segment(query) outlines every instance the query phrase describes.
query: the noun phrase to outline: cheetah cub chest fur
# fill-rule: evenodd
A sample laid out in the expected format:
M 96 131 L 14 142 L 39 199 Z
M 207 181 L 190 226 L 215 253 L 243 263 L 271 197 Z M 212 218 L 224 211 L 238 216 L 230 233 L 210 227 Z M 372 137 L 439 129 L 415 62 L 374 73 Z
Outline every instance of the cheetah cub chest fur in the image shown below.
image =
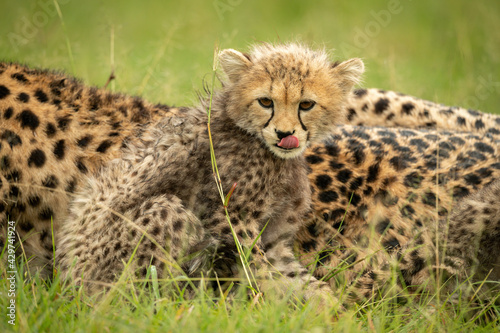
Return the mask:
M 309 144 L 320 140 L 344 119 L 344 102 L 364 70 L 361 60 L 353 59 L 337 64 L 331 63 L 324 52 L 311 50 L 296 44 L 274 46 L 256 45 L 248 55 L 228 48 L 219 54 L 220 64 L 227 78 L 222 89 L 214 94 L 211 115 L 211 130 L 216 158 L 225 193 L 237 182 L 237 186 L 231 198 L 229 209 L 231 223 L 243 247 L 252 248 L 252 262 L 261 291 L 274 290 L 275 283 L 284 288 L 301 288 L 308 282 L 304 297 L 318 296 L 327 285 L 314 279 L 295 259 L 291 247 L 294 235 L 302 223 L 310 204 L 310 190 L 303 152 Z M 92 289 L 99 288 L 93 281 L 111 282 L 121 272 L 137 246 L 131 266 L 135 271 L 145 275 L 148 264 L 155 264 L 163 275 L 174 268 L 171 259 L 182 264 L 178 268 L 192 274 L 207 268 L 207 263 L 215 257 L 206 248 L 216 248 L 215 269 L 219 276 L 234 274 L 238 261 L 237 249 L 212 173 L 207 125 L 207 105 L 203 103 L 199 107 L 182 109 L 166 117 L 146 133 L 141 143 L 130 145 L 122 158 L 113 161 L 91 178 L 75 200 L 69 217 L 62 227 L 57 255 L 63 271 L 76 279 L 83 277 L 85 285 Z M 183 261 L 183 257 L 198 252 L 197 258 Z

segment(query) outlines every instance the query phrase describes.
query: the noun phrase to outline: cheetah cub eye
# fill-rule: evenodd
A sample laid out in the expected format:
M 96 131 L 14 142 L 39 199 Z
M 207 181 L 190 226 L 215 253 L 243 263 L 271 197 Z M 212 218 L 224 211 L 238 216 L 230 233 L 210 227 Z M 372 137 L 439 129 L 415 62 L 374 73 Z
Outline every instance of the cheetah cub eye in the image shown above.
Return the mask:
M 274 105 L 273 101 L 271 99 L 267 98 L 259 98 L 258 101 L 261 106 L 265 108 L 272 108 Z
M 304 101 L 299 104 L 299 109 L 303 111 L 308 111 L 312 109 L 315 105 L 316 103 L 313 101 Z

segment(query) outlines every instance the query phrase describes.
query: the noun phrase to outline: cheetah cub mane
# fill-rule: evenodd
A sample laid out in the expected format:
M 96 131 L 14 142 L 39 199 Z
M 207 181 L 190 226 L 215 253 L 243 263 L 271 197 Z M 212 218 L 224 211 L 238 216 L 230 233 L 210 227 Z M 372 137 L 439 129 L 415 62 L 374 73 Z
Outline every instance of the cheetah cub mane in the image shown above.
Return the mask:
M 226 109 L 230 117 L 239 127 L 260 138 L 275 155 L 281 158 L 293 158 L 301 155 L 309 144 L 321 140 L 326 133 L 331 133 L 334 126 L 344 121 L 345 116 L 344 103 L 352 87 L 359 82 L 364 71 L 364 65 L 361 59 L 355 58 L 339 63 L 329 61 L 327 53 L 321 50 L 314 50 L 299 44 L 286 44 L 282 45 L 260 44 L 254 46 L 248 55 L 230 48 L 219 52 L 219 60 L 228 81 L 223 81 Z

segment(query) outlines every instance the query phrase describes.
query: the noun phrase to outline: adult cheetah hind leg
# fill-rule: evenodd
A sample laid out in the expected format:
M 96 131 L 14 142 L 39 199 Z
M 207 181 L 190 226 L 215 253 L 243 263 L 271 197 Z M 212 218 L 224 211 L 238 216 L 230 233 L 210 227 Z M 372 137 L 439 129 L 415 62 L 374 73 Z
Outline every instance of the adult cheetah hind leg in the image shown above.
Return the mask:
M 478 293 L 485 294 L 491 294 L 489 290 L 496 290 L 497 296 L 500 289 L 500 240 L 500 179 L 493 182 L 477 192 L 461 200 L 453 210 L 449 220 L 448 234 L 441 236 L 446 239 L 445 247 L 446 255 L 444 261 L 445 269 L 458 276 L 460 282 L 471 277 L 471 281 L 480 283 L 487 281 Z
M 141 204 L 126 210 L 122 215 L 108 209 L 89 204 L 84 207 L 78 207 L 79 211 L 86 212 L 68 222 L 62 230 L 60 245 L 57 249 L 57 258 L 63 277 L 70 277 L 80 284 L 82 278 L 85 289 L 91 294 L 107 288 L 123 274 L 143 279 L 148 275 L 148 269 L 152 264 L 157 268 L 159 280 L 169 280 L 180 276 L 195 277 L 209 270 L 216 242 L 208 236 L 198 219 L 182 205 L 180 199 L 172 195 L 163 195 L 147 199 Z

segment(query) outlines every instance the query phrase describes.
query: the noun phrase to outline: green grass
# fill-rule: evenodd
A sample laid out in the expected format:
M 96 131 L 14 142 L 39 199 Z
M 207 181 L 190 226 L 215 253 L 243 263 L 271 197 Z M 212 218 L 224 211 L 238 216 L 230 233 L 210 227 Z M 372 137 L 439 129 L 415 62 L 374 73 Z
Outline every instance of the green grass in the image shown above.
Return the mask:
M 201 89 L 203 80 L 210 81 L 214 46 L 244 49 L 252 42 L 301 40 L 315 46 L 335 49 L 333 58 L 362 57 L 368 67 L 364 86 L 395 90 L 452 105 L 458 105 L 499 113 L 500 89 L 500 1 L 419 1 L 401 0 L 391 15 L 381 25 L 372 14 L 388 10 L 390 1 L 343 2 L 339 1 L 245 1 L 231 0 L 168 2 L 164 1 L 133 2 L 121 1 L 59 1 L 60 14 L 56 11 L 52 0 L 0 2 L 0 59 L 22 62 L 39 67 L 62 69 L 93 85 L 104 86 L 113 68 L 116 78 L 109 87 L 116 91 L 141 95 L 152 101 L 180 105 L 192 104 L 196 99 L 195 91 Z M 147 285 L 137 283 L 134 290 L 120 286 L 104 300 L 89 297 L 69 283 L 59 281 L 45 282 L 37 277 L 27 281 L 21 272 L 16 283 L 17 322 L 15 326 L 9 326 L 3 309 L 0 321 L 0 331 L 39 332 L 111 332 L 163 331 L 182 332 L 200 331 L 219 332 L 321 332 L 326 331 L 349 332 L 421 332 L 498 331 L 498 322 L 481 323 L 468 317 L 469 305 L 453 306 L 437 303 L 431 298 L 401 306 L 393 306 L 391 299 L 350 309 L 339 318 L 333 319 L 330 314 L 311 305 L 295 305 L 291 302 L 265 299 L 255 304 L 244 295 L 236 294 L 229 301 L 203 289 L 190 301 L 180 293 L 161 297 Z M 0 283 L 0 308 L 6 309 L 9 301 L 7 283 Z M 2 279 L 7 277 L 6 256 L 0 258 Z M 164 287 L 172 282 L 159 281 Z M 372 37 L 363 38 L 367 31 Z
M 285 0 L 272 1 L 226 0 L 149 1 L 145 4 L 130 1 L 60 0 L 63 25 L 50 0 L 29 1 L 20 0 L 0 2 L 0 58 L 28 63 L 34 66 L 63 69 L 91 84 L 103 86 L 111 71 L 111 63 L 115 66 L 116 79 L 114 89 L 123 92 L 142 95 L 152 101 L 180 105 L 190 104 L 196 99 L 195 90 L 202 88 L 202 80 L 210 77 L 214 44 L 218 43 L 221 48 L 245 49 L 252 42 L 302 40 L 313 46 L 324 46 L 328 49 L 335 49 L 333 58 L 362 57 L 367 67 L 364 86 L 395 90 L 448 104 L 476 108 L 490 112 L 499 112 L 500 92 L 500 2 L 492 0 L 474 2 L 463 0 L 424 1 L 392 0 L 358 1 L 354 2 L 325 0 L 313 1 Z M 390 17 L 378 23 L 373 14 L 391 9 L 388 3 L 398 3 Z M 49 14 L 45 13 L 41 4 L 47 4 Z M 223 9 L 216 10 L 214 4 Z

